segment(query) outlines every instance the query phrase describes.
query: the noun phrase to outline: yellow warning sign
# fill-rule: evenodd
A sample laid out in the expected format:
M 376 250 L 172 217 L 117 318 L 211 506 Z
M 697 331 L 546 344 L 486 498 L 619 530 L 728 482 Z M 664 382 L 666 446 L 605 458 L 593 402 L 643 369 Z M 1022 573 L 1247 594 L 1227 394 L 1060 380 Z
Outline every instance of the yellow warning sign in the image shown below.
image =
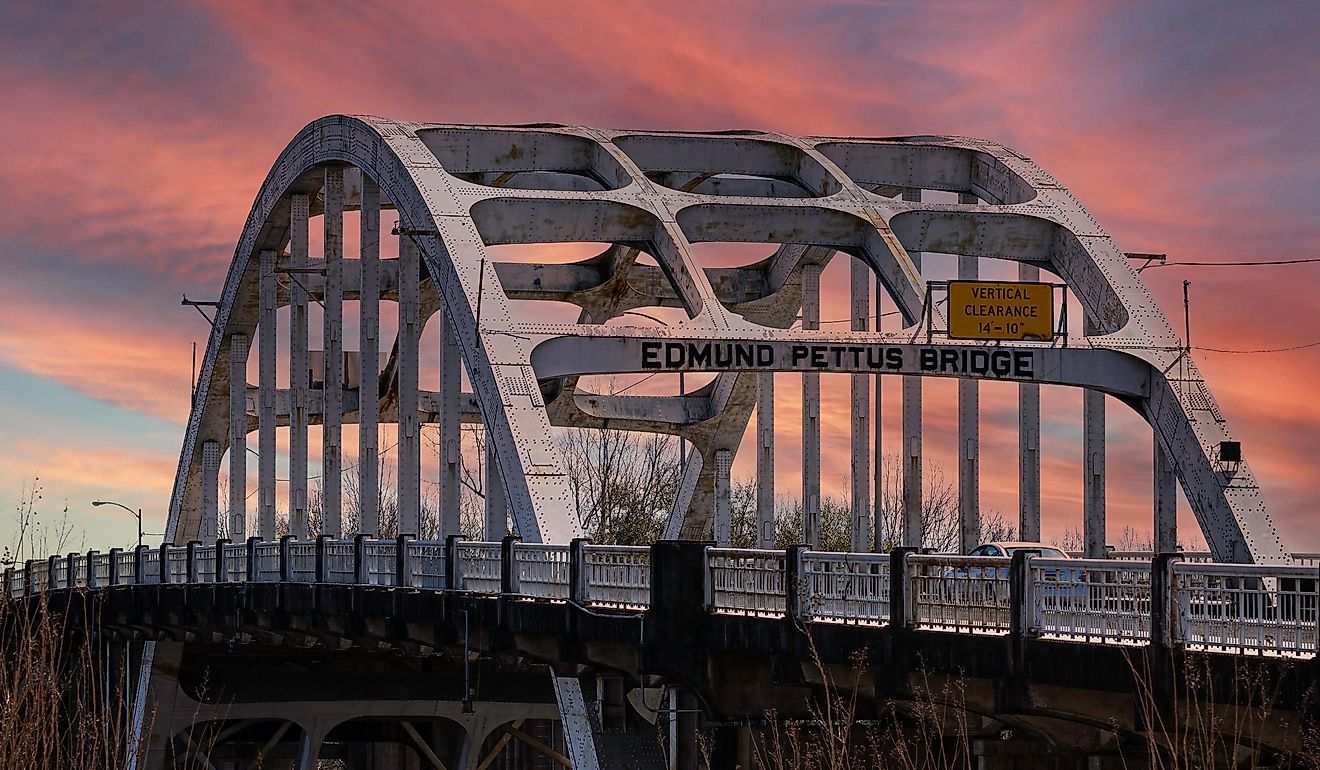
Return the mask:
M 996 340 L 1052 340 L 1054 332 L 1053 286 L 1043 283 L 972 281 L 948 281 L 948 336 L 955 339 Z

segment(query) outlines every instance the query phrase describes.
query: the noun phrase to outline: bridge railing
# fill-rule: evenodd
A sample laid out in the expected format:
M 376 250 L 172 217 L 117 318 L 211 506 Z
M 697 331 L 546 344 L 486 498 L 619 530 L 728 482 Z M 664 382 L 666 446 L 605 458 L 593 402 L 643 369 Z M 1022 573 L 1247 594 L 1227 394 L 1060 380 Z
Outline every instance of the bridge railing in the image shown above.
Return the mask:
M 1263 565 L 1173 563 L 1171 575 L 1175 637 L 1189 647 L 1236 653 L 1268 653 L 1292 656 L 1315 654 L 1320 623 L 1317 588 L 1318 572 L 1312 567 Z
M 909 621 L 913 627 L 943 630 L 1006 632 L 1010 629 L 1011 596 L 1009 574 L 1010 559 L 1003 557 L 976 557 L 924 554 L 910 554 L 906 557 Z
M 873 625 L 884 625 L 889 621 L 892 578 L 890 572 L 891 555 L 882 553 L 835 553 L 804 550 L 800 552 L 798 569 L 799 589 L 799 613 L 803 619 L 818 621 Z
M 635 610 L 647 609 L 650 602 L 651 576 L 650 548 L 645 546 L 594 545 L 584 541 L 578 541 L 579 545 L 579 601 L 585 605 Z
M 1190 562 L 1170 553 L 1147 562 L 1106 559 L 1049 559 L 1021 553 L 1012 559 L 915 553 L 905 548 L 890 554 L 818 552 L 798 545 L 786 551 L 722 548 L 690 543 L 702 566 L 703 608 L 714 613 L 818 623 L 836 623 L 990 634 L 1010 634 L 1102 644 L 1167 644 L 1230 653 L 1294 656 L 1315 656 L 1320 635 L 1320 569 L 1297 565 L 1249 565 Z M 53 556 L 4 570 L 4 595 L 17 598 L 53 589 L 170 583 L 295 582 L 458 590 L 532 601 L 572 602 L 583 606 L 640 611 L 652 606 L 653 552 L 649 547 L 598 545 L 580 539 L 569 545 L 448 540 L 358 538 L 334 539 L 197 543 Z
M 1031 631 L 1041 637 L 1106 643 L 1145 643 L 1151 639 L 1150 619 L 1152 610 L 1151 564 L 1147 562 L 1076 559 L 1051 559 L 1036 557 L 1027 562 L 1030 576 Z
M 707 606 L 717 612 L 762 616 L 783 616 L 787 610 L 787 555 L 782 551 L 724 548 L 707 548 Z

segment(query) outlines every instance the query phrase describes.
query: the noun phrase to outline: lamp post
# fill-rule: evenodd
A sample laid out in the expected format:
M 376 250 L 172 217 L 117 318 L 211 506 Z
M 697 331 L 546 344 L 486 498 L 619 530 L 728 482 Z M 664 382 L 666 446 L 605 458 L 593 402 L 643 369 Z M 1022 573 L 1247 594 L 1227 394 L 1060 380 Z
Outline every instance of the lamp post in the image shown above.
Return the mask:
M 137 519 L 138 530 L 137 545 L 141 547 L 143 538 L 142 512 L 140 508 L 136 510 L 117 502 L 101 500 L 93 500 L 90 505 L 97 507 L 104 505 L 112 505 L 117 506 L 127 511 Z

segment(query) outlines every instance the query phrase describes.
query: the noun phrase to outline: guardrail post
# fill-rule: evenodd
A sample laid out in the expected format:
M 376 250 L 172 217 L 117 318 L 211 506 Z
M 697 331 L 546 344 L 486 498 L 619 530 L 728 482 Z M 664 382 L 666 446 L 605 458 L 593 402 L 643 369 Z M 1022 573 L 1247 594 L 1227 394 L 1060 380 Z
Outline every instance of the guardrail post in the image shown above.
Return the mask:
M 120 582 L 119 576 L 122 553 L 122 549 L 118 548 L 111 548 L 109 551 L 109 556 L 108 560 L 109 570 L 108 578 L 107 582 L 109 586 L 117 586 Z
M 194 584 L 198 582 L 197 578 L 196 549 L 200 544 L 200 541 L 191 540 L 186 543 L 186 583 L 190 584 Z
M 580 606 L 586 606 L 590 601 L 588 577 L 585 567 L 586 546 L 591 544 L 590 538 L 581 537 L 572 539 L 570 543 L 569 554 L 569 601 Z
M 1150 611 L 1151 645 L 1157 648 L 1170 649 L 1183 641 L 1181 631 L 1175 589 L 1174 570 L 1173 565 L 1184 558 L 1182 553 L 1171 552 L 1158 554 L 1151 561 L 1151 607 Z
M 32 572 L 33 560 L 27 558 L 24 565 L 24 597 L 30 597 L 33 593 L 33 581 Z
M 901 629 L 909 629 L 915 626 L 915 608 L 910 592 L 910 583 L 907 572 L 907 555 L 914 553 L 919 553 L 919 549 L 915 547 L 899 547 L 890 551 L 890 580 L 889 623 L 892 628 Z
M 149 546 L 143 545 L 137 545 L 134 550 L 134 584 L 141 585 L 146 582 L 145 567 L 145 553 Z
M 326 534 L 317 535 L 315 542 L 315 561 L 314 580 L 318 583 L 329 583 L 328 577 L 329 567 L 326 551 L 326 543 L 330 536 Z
M 55 555 L 47 557 L 46 591 L 60 587 L 55 582 L 57 573 L 56 566 L 60 557 Z
M 66 588 L 73 589 L 76 585 L 77 562 L 79 555 L 76 553 L 69 553 L 66 557 Z
M 231 541 L 227 538 L 217 538 L 214 545 L 215 551 L 215 572 L 214 581 L 217 583 L 224 583 L 229 582 L 229 576 L 228 561 L 226 547 Z
M 159 558 L 159 583 L 163 585 L 169 583 L 169 550 L 174 544 L 168 541 L 163 541 L 160 547 Z
M 366 551 L 366 542 L 368 535 L 364 533 L 359 533 L 354 536 L 354 583 L 358 585 L 364 585 L 369 582 L 367 572 L 368 565 Z
M 94 589 L 98 587 L 97 584 L 95 564 L 95 560 L 98 555 L 98 551 L 94 550 L 89 550 L 86 554 L 86 572 L 87 588 Z
M 396 537 L 396 558 L 395 585 L 400 587 L 409 585 L 411 578 L 411 572 L 407 544 L 413 536 L 409 534 L 401 534 Z
M 508 594 L 516 594 L 520 592 L 519 577 L 516 562 L 516 552 L 514 546 L 518 541 L 519 537 L 512 535 L 506 535 L 501 542 L 501 593 Z
M 3 581 L 4 599 L 7 600 L 12 598 L 12 584 L 14 571 L 12 567 L 6 567 L 4 571 Z
M 786 618 L 795 623 L 802 622 L 809 619 L 809 614 L 806 610 L 805 600 L 810 597 L 803 596 L 804 583 L 802 572 L 802 554 L 810 547 L 803 544 L 791 545 L 786 549 L 785 568 Z
M 295 535 L 287 534 L 280 537 L 279 544 L 279 560 L 280 582 L 291 582 L 293 570 L 290 542 L 295 539 Z
M 462 535 L 452 534 L 445 537 L 445 584 L 446 590 L 463 590 L 463 576 L 458 544 L 462 540 Z
M 258 536 L 249 536 L 246 541 L 246 582 L 256 582 L 259 575 L 259 569 L 257 564 L 256 551 L 256 546 L 260 539 Z
M 1019 639 L 1031 635 L 1035 618 L 1034 605 L 1035 599 L 1032 589 L 1029 558 L 1041 555 L 1041 550 L 1020 550 L 1012 554 L 1009 571 L 1010 625 L 1010 634 Z

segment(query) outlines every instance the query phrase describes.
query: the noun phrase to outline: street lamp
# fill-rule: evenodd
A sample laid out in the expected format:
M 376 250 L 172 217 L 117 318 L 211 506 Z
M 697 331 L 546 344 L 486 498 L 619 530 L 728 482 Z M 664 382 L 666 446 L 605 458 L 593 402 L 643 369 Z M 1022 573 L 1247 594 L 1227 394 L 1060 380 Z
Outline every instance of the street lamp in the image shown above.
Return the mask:
M 117 502 L 100 500 L 93 500 L 90 505 L 97 507 L 104 505 L 112 505 L 117 506 L 127 511 L 137 519 L 138 531 L 137 545 L 141 547 L 143 538 L 142 513 L 140 508 L 136 510 Z

